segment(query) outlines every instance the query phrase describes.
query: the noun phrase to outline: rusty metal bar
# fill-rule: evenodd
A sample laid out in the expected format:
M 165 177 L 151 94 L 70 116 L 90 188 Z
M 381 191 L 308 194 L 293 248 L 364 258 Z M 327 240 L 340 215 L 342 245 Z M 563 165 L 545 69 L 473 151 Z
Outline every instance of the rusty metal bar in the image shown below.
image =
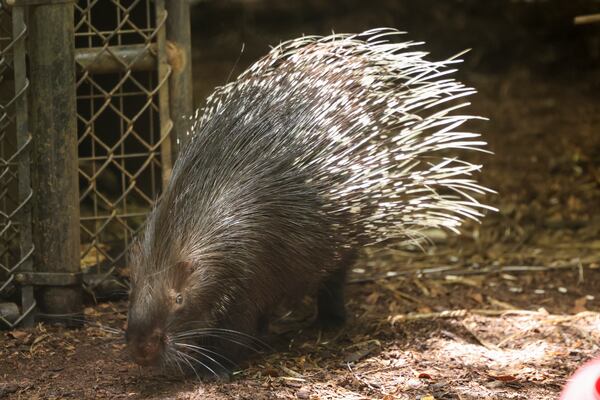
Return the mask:
M 33 238 L 36 249 L 34 256 L 36 272 L 57 273 L 79 273 L 79 245 L 80 241 L 79 218 L 76 105 L 74 45 L 74 5 L 70 3 L 29 6 L 29 32 L 28 49 L 30 64 L 30 127 L 33 138 L 33 159 L 32 180 L 34 189 L 32 219 L 37 222 L 33 225 Z M 80 285 L 40 287 L 39 292 L 39 308 L 43 313 L 53 315 L 59 314 L 76 315 L 82 312 L 82 290 Z
M 136 44 L 134 45 L 128 45 L 88 48 L 80 48 L 75 50 L 75 59 L 80 69 L 86 71 L 91 74 L 123 73 L 129 71 L 152 71 L 157 69 L 157 45 Z M 174 44 L 167 40 L 166 45 L 166 59 L 172 70 L 170 82 L 176 69 L 182 69 L 182 57 L 186 57 L 182 54 L 183 49 L 180 49 Z M 188 96 L 184 91 L 189 93 L 189 110 L 188 114 L 192 112 L 191 101 L 191 87 L 182 87 L 182 97 L 179 101 Z M 188 67 L 190 76 L 184 79 L 184 70 L 180 71 L 181 79 L 186 81 L 189 86 L 191 83 L 191 68 Z M 178 84 L 183 85 L 183 82 Z
M 170 104 L 170 114 L 173 121 L 173 127 L 174 135 L 172 135 L 174 159 L 176 155 L 177 143 L 183 144 L 187 137 L 186 133 L 189 127 L 189 118 L 193 113 L 193 91 L 191 61 L 191 38 L 190 15 L 190 5 L 188 1 L 168 1 L 166 5 L 168 13 L 167 24 L 167 31 L 169 60 L 172 70 L 169 80 Z
M 15 7 L 12 12 L 13 28 L 13 38 L 15 42 L 13 57 L 16 101 L 15 106 L 15 114 L 17 147 L 22 150 L 19 156 L 18 165 L 18 192 L 21 208 L 18 213 L 19 218 L 20 254 L 22 261 L 19 271 L 25 273 L 31 272 L 33 268 L 33 243 L 32 234 L 31 201 L 32 193 L 30 175 L 30 153 L 31 137 L 28 124 L 28 109 L 26 91 L 29 84 L 26 74 L 26 45 L 25 41 L 27 30 L 25 23 L 25 10 L 21 7 Z M 34 315 L 33 311 L 35 306 L 34 289 L 32 285 L 24 284 L 21 288 L 21 322 L 23 326 L 32 326 L 34 322 Z
M 6 4 L 10 6 L 23 6 L 44 5 L 53 4 L 72 3 L 78 0 L 5 0 Z
M 64 273 L 52 272 L 48 273 L 44 272 L 22 272 L 15 275 L 16 282 L 24 285 L 47 286 L 67 286 L 80 285 L 82 282 L 82 277 L 81 273 Z
M 150 71 L 155 70 L 157 61 L 154 53 L 151 48 L 144 44 L 112 46 L 107 49 L 103 47 L 95 48 L 80 48 L 75 51 L 75 60 L 80 68 L 92 74 L 118 73 L 130 70 L 135 71 Z
M 155 6 L 157 37 L 158 79 L 157 86 L 159 87 L 158 96 L 160 123 L 162 178 L 163 188 L 167 184 L 171 174 L 173 162 L 172 153 L 172 144 L 170 136 L 173 125 L 170 117 L 169 102 L 169 77 L 171 73 L 171 69 L 167 59 L 167 51 L 166 28 L 167 12 L 165 8 L 165 0 L 155 0 Z

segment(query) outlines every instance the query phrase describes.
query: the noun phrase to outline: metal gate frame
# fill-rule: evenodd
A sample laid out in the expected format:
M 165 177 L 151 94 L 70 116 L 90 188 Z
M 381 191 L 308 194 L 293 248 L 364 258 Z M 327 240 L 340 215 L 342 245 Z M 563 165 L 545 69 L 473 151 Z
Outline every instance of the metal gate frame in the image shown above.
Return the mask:
M 100 169 L 88 176 L 79 168 L 78 145 L 90 138 L 104 145 L 95 125 L 100 111 L 112 107 L 120 119 L 121 144 L 131 135 L 141 138 L 134 125 L 138 116 L 132 117 L 123 109 L 124 83 L 128 79 L 136 84 L 135 74 L 143 70 L 156 77 L 154 83 L 145 93 L 150 116 L 158 115 L 159 137 L 146 143 L 148 161 L 160 166 L 163 186 L 169 178 L 179 139 L 183 139 L 192 110 L 192 101 L 189 5 L 187 1 L 145 0 L 104 0 L 103 6 L 114 7 L 118 24 L 110 33 L 96 27 L 92 18 L 98 7 L 98 0 L 3 0 L 1 12 L 6 12 L 9 4 L 12 17 L 12 38 L 9 46 L 0 47 L 0 84 L 5 55 L 12 54 L 15 95 L 10 104 L 0 105 L 0 145 L 10 126 L 3 131 L 2 119 L 9 115 L 4 109 L 13 107 L 18 150 L 8 158 L 0 151 L 0 179 L 11 172 L 18 184 L 18 206 L 7 213 L 2 201 L 10 190 L 0 190 L 0 247 L 0 268 L 8 278 L 0 284 L 0 293 L 16 284 L 20 287 L 20 308 L 11 303 L 0 303 L 0 326 L 32 325 L 35 317 L 73 317 L 74 324 L 81 320 L 83 279 L 80 267 L 80 232 L 91 237 L 90 247 L 101 253 L 102 230 L 85 230 L 84 221 L 80 221 L 80 203 L 86 194 L 79 194 L 78 179 L 82 176 L 89 180 L 92 196 L 102 196 L 95 186 L 97 178 L 108 165 L 119 168 L 126 156 L 122 146 L 104 146 L 104 155 L 91 157 L 93 163 L 99 163 Z M 116 202 L 109 204 L 109 214 L 101 215 L 94 209 L 93 224 L 104 227 L 111 221 L 125 221 L 128 207 Z M 2 235 L 13 229 L 19 237 L 18 262 L 3 265 L 3 251 L 15 253 L 14 242 L 4 244 Z M 78 113 L 77 104 L 89 99 L 92 110 L 94 98 L 105 101 L 105 107 L 88 119 Z M 133 21 L 135 7 L 145 7 L 154 18 L 148 27 L 139 27 Z M 136 188 L 138 176 L 122 168 L 123 199 Z M 94 79 L 103 74 L 123 76 L 114 90 L 106 91 Z M 116 258 L 106 253 L 103 258 L 110 264 L 107 276 L 123 258 L 129 243 L 127 237 L 125 248 Z M 120 37 L 132 32 L 140 35 L 141 43 L 122 42 Z M 89 36 L 88 45 L 75 47 L 76 39 Z M 120 96 L 120 107 L 115 108 L 109 103 Z M 136 233 L 125 222 L 126 236 Z M 88 96 L 80 93 L 86 85 L 90 87 Z

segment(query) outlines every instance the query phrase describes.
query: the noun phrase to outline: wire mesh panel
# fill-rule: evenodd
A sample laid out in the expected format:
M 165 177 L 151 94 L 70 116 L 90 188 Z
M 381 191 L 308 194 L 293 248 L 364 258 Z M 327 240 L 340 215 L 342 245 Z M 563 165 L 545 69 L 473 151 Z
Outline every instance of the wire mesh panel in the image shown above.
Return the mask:
M 171 127 L 168 104 L 168 80 L 170 69 L 166 57 L 165 21 L 166 17 L 164 2 L 147 0 L 117 1 L 80 0 L 76 5 L 75 18 L 75 39 L 78 74 L 77 83 L 77 114 L 78 122 L 82 267 L 87 276 L 86 281 L 91 288 L 106 281 L 107 276 L 123 272 L 127 251 L 132 239 L 142 226 L 148 211 L 156 199 L 171 168 Z
M 24 21 L 24 10 L 19 6 L 9 11 L 0 4 L 0 326 L 13 327 L 25 319 L 30 320 L 35 305 L 32 286 L 18 286 L 19 277 L 25 272 L 31 271 L 33 249 L 31 233 L 29 155 L 30 136 L 27 127 L 27 107 L 26 94 L 27 84 L 25 62 L 25 40 L 27 31 Z
M 191 114 L 189 5 L 185 2 L 170 2 L 167 7 L 165 0 L 78 0 L 74 2 L 0 1 L 0 326 L 13 327 L 22 322 L 31 324 L 35 313 L 39 317 L 78 314 L 81 306 L 80 287 L 82 266 L 85 286 L 94 294 L 99 287 L 122 290 L 124 286 L 118 276 L 126 276 L 125 264 L 127 251 L 170 174 L 174 155 L 175 132 L 183 132 L 187 119 L 179 118 L 174 125 L 169 114 L 181 116 Z M 74 171 L 79 173 L 79 210 L 77 204 Z M 76 112 L 72 78 L 76 75 Z M 77 143 L 71 141 L 75 133 L 75 113 L 77 120 Z M 34 288 L 40 305 L 35 311 Z M 167 10 L 173 15 L 169 20 Z

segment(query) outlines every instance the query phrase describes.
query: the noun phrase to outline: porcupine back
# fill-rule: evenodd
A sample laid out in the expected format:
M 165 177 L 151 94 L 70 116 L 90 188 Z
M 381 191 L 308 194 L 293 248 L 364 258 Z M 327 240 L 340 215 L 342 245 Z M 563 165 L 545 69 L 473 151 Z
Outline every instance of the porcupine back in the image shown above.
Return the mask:
M 219 135 L 212 130 L 229 118 L 245 125 L 243 144 L 248 152 L 245 161 L 258 160 L 265 150 L 276 160 L 293 160 L 288 167 L 297 175 L 303 175 L 323 201 L 322 210 L 330 216 L 348 218 L 349 223 L 334 228 L 347 245 L 373 243 L 392 238 L 418 239 L 430 228 L 446 228 L 457 233 L 465 218 L 478 220 L 483 209 L 494 209 L 480 203 L 474 196 L 491 191 L 479 185 L 471 176 L 480 166 L 459 159 L 456 150 L 482 150 L 486 143 L 479 139 L 480 134 L 459 130 L 464 121 L 481 117 L 457 114 L 456 110 L 471 104 L 456 100 L 474 94 L 475 90 L 447 76 L 456 70 L 448 67 L 461 61 L 454 58 L 437 62 L 425 60 L 427 53 L 411 49 L 423 43 L 410 42 L 390 43 L 403 32 L 385 28 L 354 35 L 309 36 L 282 43 L 240 76 L 236 81 L 216 90 L 198 117 L 192 134 Z M 231 162 L 242 162 L 237 153 L 230 152 Z M 230 142 L 224 131 L 223 136 L 214 139 Z

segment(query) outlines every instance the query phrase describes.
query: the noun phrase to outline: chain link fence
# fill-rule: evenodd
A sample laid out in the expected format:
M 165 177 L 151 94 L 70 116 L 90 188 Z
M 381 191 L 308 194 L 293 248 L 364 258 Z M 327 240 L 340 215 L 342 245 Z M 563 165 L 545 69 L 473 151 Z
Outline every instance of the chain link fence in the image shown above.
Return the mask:
M 172 130 L 168 106 L 168 79 L 172 68 L 157 54 L 164 54 L 166 45 L 166 13 L 162 3 L 148 0 L 131 2 L 127 6 L 118 1 L 104 2 L 100 8 L 97 1 L 89 0 L 77 3 L 75 19 L 76 62 L 79 73 L 77 81 L 77 104 L 80 188 L 81 254 L 87 284 L 90 289 L 112 283 L 118 290 L 119 280 L 114 279 L 116 271 L 125 271 L 125 256 L 132 239 L 142 226 L 145 215 L 157 197 L 171 167 L 171 147 L 170 134 Z
M 169 177 L 175 155 L 177 136 L 183 136 L 185 116 L 192 113 L 189 18 L 187 1 L 143 0 L 80 0 L 67 5 L 35 0 L 22 0 L 9 9 L 5 3 L 0 13 L 0 322 L 10 328 L 32 316 L 35 308 L 34 289 L 39 303 L 36 315 L 52 316 L 77 308 L 60 306 L 61 298 L 76 299 L 47 288 L 82 287 L 94 297 L 108 297 L 126 293 L 127 253 L 133 238 L 143 226 L 145 218 Z M 75 64 L 73 92 L 76 112 L 64 119 L 75 118 L 76 131 L 65 133 L 70 138 L 77 134 L 79 208 L 63 218 L 62 230 L 75 229 L 68 222 L 78 211 L 79 230 L 68 237 L 58 230 L 59 221 L 43 233 L 45 224 L 38 224 L 38 219 L 43 221 L 50 208 L 38 207 L 45 182 L 44 171 L 29 158 L 30 146 L 33 160 L 52 155 L 41 154 L 48 149 L 38 145 L 44 134 L 38 125 L 45 120 L 31 110 L 46 111 L 56 105 L 43 96 L 47 88 L 38 89 L 36 83 L 41 75 L 35 64 L 58 60 L 45 60 L 39 46 L 45 27 L 39 15 L 42 11 L 48 15 L 72 15 L 72 37 L 63 38 L 74 51 L 56 55 L 66 65 Z M 58 237 L 77 241 L 79 262 L 68 255 L 53 256 L 52 228 Z M 27 54 L 33 86 L 28 95 L 25 62 Z M 32 29 L 28 38 L 24 21 L 28 15 Z M 60 193 L 50 193 L 56 196 L 55 203 L 61 201 Z M 49 215 L 53 222 L 62 215 Z M 33 176 L 32 183 L 29 177 L 30 164 Z M 57 14 L 48 13 L 55 6 Z
M 33 244 L 31 233 L 31 218 L 30 207 L 32 190 L 30 186 L 29 154 L 31 139 L 27 126 L 27 91 L 28 83 L 26 75 L 25 54 L 25 41 L 27 34 L 23 9 L 18 9 L 10 12 L 5 5 L 0 4 L 0 324 L 11 328 L 23 321 L 31 321 L 35 304 L 31 285 L 24 285 L 19 288 L 14 278 L 20 273 L 31 271 L 32 265 Z

